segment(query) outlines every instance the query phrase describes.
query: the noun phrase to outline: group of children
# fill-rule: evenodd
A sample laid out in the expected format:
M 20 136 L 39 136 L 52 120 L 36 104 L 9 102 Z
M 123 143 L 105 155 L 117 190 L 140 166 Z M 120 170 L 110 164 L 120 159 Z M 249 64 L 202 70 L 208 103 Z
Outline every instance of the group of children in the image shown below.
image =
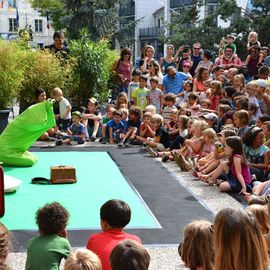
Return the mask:
M 68 238 L 66 228 L 69 217 L 68 211 L 60 204 L 56 202 L 47 204 L 38 210 L 36 214 L 36 220 L 39 230 L 39 235 L 28 242 L 25 270 L 59 269 L 62 259 L 66 259 L 64 266 L 64 270 L 148 270 L 150 263 L 150 255 L 141 243 L 141 239 L 138 236 L 126 233 L 123 229 L 129 223 L 131 216 L 131 210 L 126 202 L 119 200 L 108 200 L 100 209 L 101 228 L 102 232 L 90 236 L 85 247 L 72 251 Z M 270 238 L 270 197 L 262 203 L 251 203 L 246 210 L 241 209 L 225 208 L 219 211 L 212 225 L 209 221 L 201 220 L 194 221 L 187 225 L 184 231 L 184 240 L 179 244 L 178 251 L 180 256 L 188 269 L 195 270 L 231 269 L 235 270 L 246 269 L 267 270 L 269 266 Z M 9 269 L 5 263 L 9 249 L 9 236 L 7 228 L 0 222 L 0 269 Z

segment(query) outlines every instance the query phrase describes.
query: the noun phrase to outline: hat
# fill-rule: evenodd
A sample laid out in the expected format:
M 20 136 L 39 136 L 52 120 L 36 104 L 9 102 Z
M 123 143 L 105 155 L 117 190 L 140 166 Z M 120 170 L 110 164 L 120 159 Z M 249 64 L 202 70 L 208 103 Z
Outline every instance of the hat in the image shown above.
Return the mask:
M 233 38 L 233 40 L 235 40 L 235 36 L 233 34 L 229 34 L 225 37 L 228 38 Z
M 187 61 L 183 61 L 182 65 L 184 66 L 185 65 L 190 67 L 190 63 Z
M 72 112 L 72 115 L 75 115 L 79 117 L 80 118 L 82 118 L 82 116 L 81 112 L 77 111 Z
M 88 102 L 90 102 L 96 105 L 98 104 L 97 100 L 93 97 L 91 98 L 90 99 L 89 97 Z
M 259 87 L 264 87 L 264 88 L 268 87 L 268 85 L 267 81 L 262 79 L 259 79 L 254 81 L 256 85 L 261 86 Z
M 214 113 L 209 113 L 201 116 L 203 117 L 207 120 L 211 120 L 212 121 L 217 122 L 218 118 L 216 114 Z

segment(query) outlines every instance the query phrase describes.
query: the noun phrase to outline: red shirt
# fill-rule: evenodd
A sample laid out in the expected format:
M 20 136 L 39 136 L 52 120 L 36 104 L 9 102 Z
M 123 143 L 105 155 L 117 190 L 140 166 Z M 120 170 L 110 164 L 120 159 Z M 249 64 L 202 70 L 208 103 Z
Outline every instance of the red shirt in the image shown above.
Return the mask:
M 109 257 L 111 252 L 116 245 L 123 240 L 128 239 L 134 240 L 135 241 L 139 243 L 141 243 L 141 239 L 135 235 L 130 234 L 123 232 L 125 231 L 112 229 L 105 232 L 98 233 L 90 236 L 87 243 L 87 249 L 91 250 L 92 251 L 99 256 L 100 259 L 102 264 L 102 270 L 111 270 Z

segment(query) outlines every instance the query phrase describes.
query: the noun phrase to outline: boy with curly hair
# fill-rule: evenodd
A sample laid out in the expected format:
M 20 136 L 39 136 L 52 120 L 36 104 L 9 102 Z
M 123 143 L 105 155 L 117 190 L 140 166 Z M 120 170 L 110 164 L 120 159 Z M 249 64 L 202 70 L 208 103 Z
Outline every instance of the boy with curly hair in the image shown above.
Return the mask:
M 36 212 L 36 222 L 39 228 L 39 236 L 34 238 L 29 241 L 27 249 L 27 257 L 25 269 L 28 270 L 49 270 L 58 270 L 62 258 L 67 258 L 70 253 L 71 248 L 67 237 L 66 227 L 69 219 L 69 214 L 67 210 L 60 204 L 56 202 L 52 202 L 54 203 L 47 204 L 41 208 Z

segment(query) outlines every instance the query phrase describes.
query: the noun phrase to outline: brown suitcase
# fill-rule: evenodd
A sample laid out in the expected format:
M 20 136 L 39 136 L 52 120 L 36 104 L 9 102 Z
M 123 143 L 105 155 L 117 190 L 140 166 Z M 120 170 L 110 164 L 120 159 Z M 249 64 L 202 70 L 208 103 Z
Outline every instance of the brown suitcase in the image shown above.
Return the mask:
M 52 166 L 50 167 L 51 171 L 51 183 L 54 184 L 58 184 L 73 183 L 77 182 L 76 173 L 76 171 L 74 167 L 72 166 Z

